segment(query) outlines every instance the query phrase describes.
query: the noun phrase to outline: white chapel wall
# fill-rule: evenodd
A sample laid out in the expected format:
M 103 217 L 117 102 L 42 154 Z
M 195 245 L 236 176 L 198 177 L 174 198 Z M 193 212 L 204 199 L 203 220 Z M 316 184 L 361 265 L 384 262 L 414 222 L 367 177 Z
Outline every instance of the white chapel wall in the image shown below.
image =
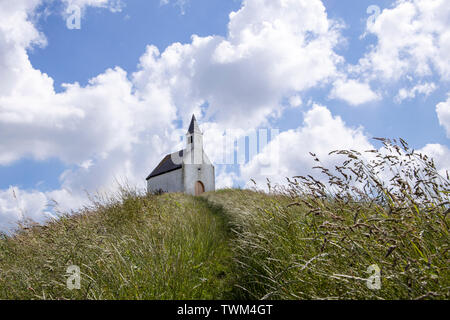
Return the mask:
M 147 182 L 147 188 L 148 192 L 153 192 L 161 189 L 165 192 L 184 192 L 182 168 L 172 171 L 150 178 Z

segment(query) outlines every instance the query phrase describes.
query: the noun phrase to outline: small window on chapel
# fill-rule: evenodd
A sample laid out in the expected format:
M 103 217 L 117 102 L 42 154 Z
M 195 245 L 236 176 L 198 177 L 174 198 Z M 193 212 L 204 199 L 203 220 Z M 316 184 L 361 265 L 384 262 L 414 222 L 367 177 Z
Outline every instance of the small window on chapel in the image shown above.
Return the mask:
M 190 143 L 193 143 L 193 136 L 191 136 L 190 139 Z

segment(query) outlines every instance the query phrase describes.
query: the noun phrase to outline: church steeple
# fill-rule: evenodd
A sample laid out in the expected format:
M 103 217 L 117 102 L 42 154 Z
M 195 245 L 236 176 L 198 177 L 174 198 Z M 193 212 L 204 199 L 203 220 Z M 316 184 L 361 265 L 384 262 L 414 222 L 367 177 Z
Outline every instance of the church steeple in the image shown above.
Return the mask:
M 193 115 L 189 126 L 188 131 L 186 134 L 187 142 L 187 148 L 190 152 L 190 159 L 185 161 L 191 161 L 188 163 L 195 164 L 201 164 L 203 160 L 203 135 L 198 125 L 195 115 Z
M 189 126 L 188 133 L 189 134 L 193 134 L 194 132 L 201 133 L 200 129 L 197 123 L 197 121 L 194 114 L 193 113 L 192 118 Z

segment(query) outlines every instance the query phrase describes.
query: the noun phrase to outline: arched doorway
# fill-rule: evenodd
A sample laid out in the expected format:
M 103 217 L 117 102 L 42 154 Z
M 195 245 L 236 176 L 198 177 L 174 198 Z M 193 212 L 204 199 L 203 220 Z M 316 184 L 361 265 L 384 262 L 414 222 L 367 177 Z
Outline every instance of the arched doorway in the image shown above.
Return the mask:
M 205 188 L 204 185 L 201 181 L 197 181 L 195 184 L 195 195 L 197 196 L 205 192 Z

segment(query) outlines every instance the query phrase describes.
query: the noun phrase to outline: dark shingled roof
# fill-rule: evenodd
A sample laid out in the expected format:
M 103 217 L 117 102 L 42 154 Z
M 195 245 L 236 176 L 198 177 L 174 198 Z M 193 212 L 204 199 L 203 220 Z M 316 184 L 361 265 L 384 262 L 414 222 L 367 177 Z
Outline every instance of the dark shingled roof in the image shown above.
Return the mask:
M 147 180 L 148 180 L 153 177 L 172 171 L 179 169 L 182 167 L 181 163 L 179 164 L 175 164 L 172 160 L 172 154 L 167 154 L 162 160 L 150 174 L 146 179 Z M 178 153 L 179 157 L 183 157 L 183 150 L 179 150 Z
M 192 117 L 188 131 L 188 133 L 193 133 L 194 131 L 194 125 L 196 121 L 195 115 L 192 116 Z

